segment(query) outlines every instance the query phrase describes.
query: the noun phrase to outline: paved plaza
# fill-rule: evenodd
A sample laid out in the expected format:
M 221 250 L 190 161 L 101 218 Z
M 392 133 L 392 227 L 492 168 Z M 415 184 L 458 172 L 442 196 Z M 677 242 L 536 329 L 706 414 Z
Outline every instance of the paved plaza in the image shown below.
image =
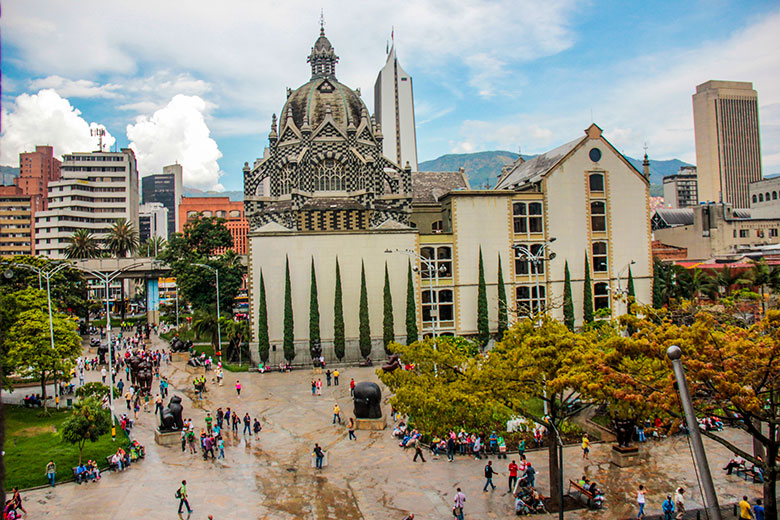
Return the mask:
M 389 428 L 380 432 L 357 431 L 357 441 L 349 441 L 345 427 L 331 424 L 333 404 L 338 401 L 346 418 L 352 410 L 348 381 L 378 381 L 372 368 L 341 368 L 340 386 L 323 387 L 322 397 L 311 396 L 311 370 L 297 370 L 289 374 L 227 373 L 223 387 L 211 384 L 203 400 L 199 402 L 191 390 L 192 377 L 203 372 L 178 362 L 162 369 L 172 383 L 172 394 L 183 396 L 184 417 L 191 417 L 200 428 L 207 411 L 214 413 L 218 406 L 260 417 L 263 428 L 259 438 L 225 435 L 225 461 L 204 461 L 201 456 L 184 454 L 178 445 L 164 448 L 155 444 L 153 432 L 158 417 L 141 411 L 132 435 L 146 446 L 146 458 L 123 473 L 106 473 L 100 482 L 81 485 L 70 483 L 23 493 L 29 518 L 128 519 L 177 518 L 175 492 L 182 478 L 187 480 L 193 519 L 263 518 L 274 519 L 401 519 L 411 510 L 418 519 L 451 518 L 451 502 L 457 486 L 467 494 L 466 518 L 513 518 L 513 502 L 506 490 L 506 462 L 493 460 L 499 473 L 496 491 L 482 493 L 484 462 L 458 456 L 453 464 L 426 454 L 426 463 L 412 462 L 413 451 L 400 449 Z M 609 444 L 594 444 L 589 461 L 583 461 L 578 445 L 565 449 L 565 479 L 579 479 L 584 473 L 606 490 L 607 510 L 566 512 L 567 519 L 607 519 L 635 517 L 635 490 L 640 482 L 648 488 L 648 513 L 659 513 L 662 500 L 678 485 L 686 487 L 688 509 L 702 505 L 687 439 L 677 437 L 644 445 L 645 463 L 636 468 L 619 469 L 609 463 Z M 744 495 L 760 497 L 761 487 L 720 470 L 731 455 L 720 445 L 704 439 L 721 503 L 729 503 Z M 538 470 L 537 485 L 543 493 L 548 494 L 547 450 L 526 454 Z M 328 452 L 329 465 L 319 472 L 311 467 L 312 450 L 316 441 Z M 741 445 L 749 445 L 747 436 L 731 429 L 725 436 Z M 233 388 L 237 377 L 243 385 L 240 400 Z M 120 399 L 115 405 L 120 412 L 126 403 Z M 87 372 L 91 379 L 99 378 L 98 372 Z M 59 468 L 59 477 L 68 472 L 68 468 Z

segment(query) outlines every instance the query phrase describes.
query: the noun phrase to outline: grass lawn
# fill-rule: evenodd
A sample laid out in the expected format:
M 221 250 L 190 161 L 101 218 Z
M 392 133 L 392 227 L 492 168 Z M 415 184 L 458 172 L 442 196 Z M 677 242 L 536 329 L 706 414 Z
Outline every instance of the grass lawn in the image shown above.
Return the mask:
M 47 484 L 45 469 L 49 460 L 54 460 L 57 468 L 55 479 L 59 482 L 72 478 L 71 468 L 78 464 L 78 446 L 64 442 L 58 430 L 60 426 L 69 415 L 71 411 L 50 409 L 50 417 L 39 417 L 41 409 L 4 405 L 6 426 L 5 457 L 6 474 L 5 485 L 7 489 L 17 486 L 21 489 Z M 100 466 L 105 466 L 105 457 L 114 453 L 119 445 L 125 446 L 126 440 L 123 433 L 118 429 L 117 441 L 113 442 L 110 434 L 103 435 L 96 443 L 86 442 L 83 453 L 83 462 L 91 459 L 96 460 Z
M 185 341 L 190 340 L 195 341 L 195 334 L 192 329 L 188 329 L 182 334 L 180 334 L 180 338 Z M 160 334 L 161 339 L 168 341 L 174 338 L 175 333 L 173 330 L 168 332 Z
M 223 361 L 223 366 L 227 371 L 236 372 L 247 372 L 250 367 L 250 360 L 243 360 L 242 364 L 231 364 Z M 211 356 L 213 361 L 216 362 L 217 356 L 215 355 L 213 346 L 209 344 L 196 344 L 192 346 L 198 355 L 205 352 L 206 356 Z M 223 342 L 223 346 L 227 346 L 230 343 Z

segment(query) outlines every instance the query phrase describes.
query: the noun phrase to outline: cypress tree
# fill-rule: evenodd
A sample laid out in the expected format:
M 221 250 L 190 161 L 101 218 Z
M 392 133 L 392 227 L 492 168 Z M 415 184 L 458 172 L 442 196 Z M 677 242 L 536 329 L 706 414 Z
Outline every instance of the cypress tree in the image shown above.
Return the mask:
M 659 309 L 663 307 L 664 301 L 661 279 L 661 272 L 662 266 L 659 261 L 655 261 L 653 267 L 653 289 L 652 293 L 653 297 L 653 308 Z
M 267 362 L 269 357 L 269 350 L 270 346 L 268 326 L 267 304 L 263 273 L 261 268 L 260 275 L 260 290 L 258 316 L 258 350 L 260 357 L 263 362 Z
M 383 319 L 383 343 L 387 354 L 389 354 L 387 347 L 390 343 L 394 341 L 394 329 L 393 308 L 388 269 L 386 261 L 385 263 L 385 274 L 383 296 L 383 310 L 384 314 Z
M 338 360 L 342 360 L 345 354 L 345 332 L 343 312 L 342 290 L 340 270 L 338 259 L 336 258 L 336 280 L 334 300 L 334 353 Z
M 507 329 L 508 322 L 507 309 L 507 302 L 505 286 L 503 276 L 500 253 L 498 255 L 498 340 L 500 341 L 503 337 L 504 333 Z
M 319 345 L 321 340 L 320 335 L 320 318 L 318 300 L 318 294 L 314 261 L 312 256 L 311 267 L 311 277 L 310 300 L 309 333 L 309 345 L 312 358 L 314 357 L 314 350 L 315 346 Z
M 283 325 L 284 331 L 283 346 L 284 356 L 288 361 L 292 361 L 295 357 L 294 334 L 293 306 L 292 304 L 291 285 L 289 263 L 289 258 L 286 258 L 285 283 L 284 310 Z
M 480 245 L 479 254 L 479 274 L 477 318 L 478 334 L 478 341 L 481 346 L 485 346 L 490 338 L 488 308 L 484 270 L 482 251 Z
M 359 306 L 359 346 L 361 355 L 366 358 L 370 355 L 371 351 L 370 325 L 366 281 L 364 264 L 361 260 L 361 282 Z
M 416 301 L 412 273 L 411 262 L 409 259 L 408 264 L 407 291 L 406 306 L 406 341 L 407 345 L 416 342 L 418 338 L 418 334 L 416 310 Z
M 636 300 L 634 282 L 630 264 L 629 266 L 628 273 L 628 286 L 627 290 L 628 302 L 627 301 L 628 307 L 628 312 L 631 313 L 631 306 Z
M 588 256 L 586 252 L 585 257 L 585 274 L 583 298 L 583 323 L 588 324 L 593 322 L 593 303 L 592 284 Z
M 563 307 L 564 317 L 564 322 L 567 328 L 573 331 L 575 322 L 573 299 L 572 293 L 570 272 L 568 266 L 568 260 L 565 263 L 564 297 Z

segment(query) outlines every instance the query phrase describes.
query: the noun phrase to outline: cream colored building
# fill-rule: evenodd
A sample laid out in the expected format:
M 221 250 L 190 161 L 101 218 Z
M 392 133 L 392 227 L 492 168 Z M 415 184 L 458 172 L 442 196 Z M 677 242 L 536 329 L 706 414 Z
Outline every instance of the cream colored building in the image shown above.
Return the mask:
M 722 202 L 730 204 L 736 209 L 750 208 L 748 184 L 762 179 L 757 94 L 751 82 L 719 81 L 712 80 L 697 86 L 693 99 L 695 139 L 698 176 L 698 200 L 704 202 Z
M 780 218 L 780 177 L 764 179 L 750 184 L 749 187 L 751 218 Z

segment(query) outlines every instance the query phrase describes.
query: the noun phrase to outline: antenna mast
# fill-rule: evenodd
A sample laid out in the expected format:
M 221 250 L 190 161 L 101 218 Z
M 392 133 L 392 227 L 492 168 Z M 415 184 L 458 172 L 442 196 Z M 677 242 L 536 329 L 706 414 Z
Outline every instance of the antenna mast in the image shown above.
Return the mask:
M 100 127 L 96 127 L 96 128 L 90 130 L 91 135 L 94 136 L 98 136 L 99 138 L 99 151 L 103 153 L 103 138 L 105 135 L 105 129 Z

